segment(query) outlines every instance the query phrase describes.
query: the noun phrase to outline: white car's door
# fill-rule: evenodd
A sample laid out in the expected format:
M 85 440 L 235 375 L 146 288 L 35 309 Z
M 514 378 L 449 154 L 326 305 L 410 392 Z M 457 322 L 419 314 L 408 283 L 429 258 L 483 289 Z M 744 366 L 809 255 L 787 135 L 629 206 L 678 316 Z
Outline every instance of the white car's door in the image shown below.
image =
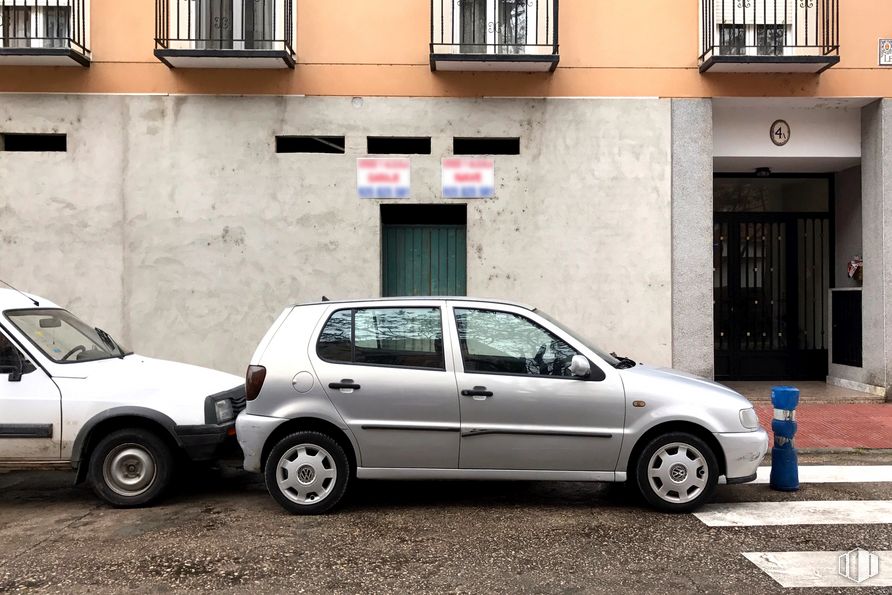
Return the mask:
M 61 396 L 58 387 L 50 377 L 0 330 L 0 460 L 11 461 L 58 461 L 61 456 Z

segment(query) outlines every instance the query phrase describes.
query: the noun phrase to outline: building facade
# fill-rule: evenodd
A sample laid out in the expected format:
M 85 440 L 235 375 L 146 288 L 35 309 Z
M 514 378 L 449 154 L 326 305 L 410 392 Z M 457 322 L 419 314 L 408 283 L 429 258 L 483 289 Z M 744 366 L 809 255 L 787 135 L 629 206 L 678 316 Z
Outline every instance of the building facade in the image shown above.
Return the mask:
M 0 278 L 62 302 L 143 352 L 240 372 L 265 329 L 286 303 L 399 294 L 465 294 L 518 300 L 541 307 L 609 351 L 722 379 L 824 380 L 883 396 L 892 383 L 892 74 L 892 5 L 882 0 L 641 0 L 328 0 L 0 0 Z

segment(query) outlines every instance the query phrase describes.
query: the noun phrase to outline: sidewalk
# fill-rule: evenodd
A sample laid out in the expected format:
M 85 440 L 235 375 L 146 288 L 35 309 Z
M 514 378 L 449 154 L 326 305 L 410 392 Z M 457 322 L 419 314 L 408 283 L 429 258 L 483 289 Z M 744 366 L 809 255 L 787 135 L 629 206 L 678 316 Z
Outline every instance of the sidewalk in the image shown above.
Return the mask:
M 873 448 L 892 449 L 892 404 L 873 404 L 857 403 L 823 404 L 806 402 L 800 404 L 797 410 L 798 431 L 794 440 L 795 447 L 799 449 Z M 770 403 L 755 403 L 756 411 L 762 425 L 770 434 L 773 409 Z

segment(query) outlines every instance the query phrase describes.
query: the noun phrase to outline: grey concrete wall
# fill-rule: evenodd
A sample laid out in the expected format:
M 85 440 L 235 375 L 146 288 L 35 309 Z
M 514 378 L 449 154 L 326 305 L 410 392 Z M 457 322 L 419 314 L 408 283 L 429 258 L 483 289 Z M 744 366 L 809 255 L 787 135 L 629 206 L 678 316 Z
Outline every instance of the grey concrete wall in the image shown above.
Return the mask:
M 713 254 L 713 140 L 712 101 L 707 99 L 674 99 L 672 104 L 672 252 L 673 366 L 708 378 L 714 377 Z
M 840 377 L 886 389 L 887 398 L 892 395 L 890 390 L 892 366 L 892 101 L 882 100 L 864 107 L 862 111 L 862 244 L 864 264 L 863 301 L 863 369 L 847 368 L 842 372 L 851 372 L 851 377 Z M 840 370 L 831 369 L 831 375 Z
M 855 256 L 863 256 L 862 247 L 861 167 L 855 167 L 841 171 L 836 176 L 835 199 L 835 287 L 860 287 L 859 283 L 847 276 L 847 264 Z
M 412 198 L 405 203 L 440 203 L 440 158 L 451 153 L 451 136 L 521 136 L 521 155 L 496 158 L 497 198 L 468 204 L 468 290 L 471 295 L 503 297 L 536 304 L 603 346 L 659 366 L 671 363 L 671 324 L 670 101 L 653 99 L 470 100 L 266 97 L 0 95 L 0 131 L 57 131 L 69 134 L 70 151 L 63 154 L 0 154 L 0 236 L 3 248 L 0 276 L 56 300 L 116 334 L 142 353 L 242 372 L 259 339 L 284 305 L 305 300 L 380 296 L 380 202 L 356 198 L 355 158 L 365 154 L 365 135 L 432 135 L 432 156 L 412 156 Z M 347 134 L 347 155 L 275 154 L 273 137 L 278 134 Z

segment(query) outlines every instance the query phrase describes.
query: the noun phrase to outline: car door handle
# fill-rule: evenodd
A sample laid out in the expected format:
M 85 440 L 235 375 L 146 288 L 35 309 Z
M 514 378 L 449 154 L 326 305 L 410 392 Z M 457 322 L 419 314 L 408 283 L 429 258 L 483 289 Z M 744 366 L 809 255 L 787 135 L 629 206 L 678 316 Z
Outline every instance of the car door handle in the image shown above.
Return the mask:
M 361 388 L 359 384 L 354 383 L 353 379 L 343 379 L 339 382 L 335 382 L 329 383 L 329 388 L 333 389 L 344 390 L 358 390 Z
M 476 400 L 478 397 L 487 398 L 493 396 L 493 392 L 486 390 L 486 387 L 482 386 L 476 386 L 472 389 L 466 389 L 461 391 L 461 396 L 466 396 L 475 397 Z

